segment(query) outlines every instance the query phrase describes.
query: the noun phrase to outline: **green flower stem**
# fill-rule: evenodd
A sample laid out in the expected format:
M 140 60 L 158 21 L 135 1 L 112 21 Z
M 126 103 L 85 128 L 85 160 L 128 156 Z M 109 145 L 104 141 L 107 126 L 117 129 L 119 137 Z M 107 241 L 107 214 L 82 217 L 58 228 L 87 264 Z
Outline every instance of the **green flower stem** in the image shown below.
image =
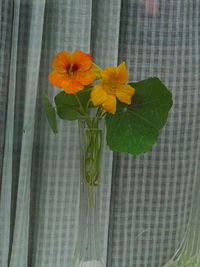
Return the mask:
M 98 107 L 95 117 L 91 118 L 88 113 L 88 109 L 86 106 L 86 111 L 84 108 L 78 96 L 78 95 L 75 94 L 76 99 L 78 104 L 79 104 L 81 113 L 85 117 L 84 119 L 87 125 L 87 128 L 85 128 L 85 138 L 86 138 L 85 142 L 84 163 L 85 178 L 87 183 L 88 197 L 91 208 L 92 206 L 93 208 L 94 204 L 93 187 L 98 185 L 98 181 L 100 172 L 100 168 L 99 166 L 100 162 L 101 148 L 103 139 L 102 136 L 102 129 L 99 128 L 99 121 L 100 121 L 102 117 L 101 117 L 103 110 L 101 106 Z M 89 101 L 88 100 L 87 106 L 89 105 Z
M 77 94 L 75 94 L 76 99 L 80 107 L 81 112 L 83 113 L 81 114 L 86 116 L 87 115 L 85 111 L 79 98 Z
M 99 106 L 96 113 L 96 117 L 101 117 L 102 116 L 103 110 L 101 106 Z
M 98 181 L 100 174 L 100 160 L 103 137 L 102 129 L 99 128 L 98 122 L 97 118 L 95 118 L 91 120 L 91 127 L 88 127 L 85 131 L 86 144 L 84 158 L 84 165 L 85 177 L 87 185 L 88 196 L 89 202 L 90 207 L 94 207 L 94 187 L 98 186 Z
M 85 158 L 85 174 L 87 182 L 92 186 L 96 186 L 97 185 L 96 182 L 98 180 L 99 174 L 99 168 L 100 154 L 102 139 L 102 135 L 101 130 L 98 130 L 98 128 L 96 129 L 88 129 L 86 135 L 87 140 L 87 144 Z
M 89 109 L 91 101 L 90 98 L 87 103 L 86 110 L 87 114 L 89 111 Z
M 75 94 L 75 96 L 80 108 L 80 112 L 81 111 L 83 116 L 85 116 L 85 119 L 88 125 L 89 128 L 91 125 L 91 121 L 88 113 L 88 109 L 87 112 L 85 110 L 77 94 Z

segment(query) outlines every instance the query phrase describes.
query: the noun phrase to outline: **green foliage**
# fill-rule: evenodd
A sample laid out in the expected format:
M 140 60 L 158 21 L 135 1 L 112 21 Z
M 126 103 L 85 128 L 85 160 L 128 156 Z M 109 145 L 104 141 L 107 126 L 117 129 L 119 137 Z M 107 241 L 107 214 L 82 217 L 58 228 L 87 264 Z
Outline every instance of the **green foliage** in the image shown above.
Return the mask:
M 137 155 L 148 151 L 156 141 L 159 134 L 160 129 L 164 126 L 168 116 L 168 112 L 172 105 L 172 95 L 164 85 L 158 78 L 149 78 L 149 79 L 134 83 L 129 84 L 136 89 L 136 92 L 132 99 L 132 103 L 129 105 L 121 103 L 118 103 L 117 107 L 117 111 L 115 115 L 109 114 L 106 116 L 107 136 L 107 143 L 111 150 L 118 152 L 126 152 Z
M 136 92 L 132 99 L 132 103 L 129 105 L 119 102 L 117 105 L 117 111 L 115 115 L 109 114 L 106 115 L 107 136 L 107 143 L 111 150 L 118 152 L 127 152 L 135 155 L 147 152 L 157 140 L 160 131 L 165 124 L 168 116 L 168 113 L 172 105 L 172 95 L 161 81 L 157 78 L 151 78 L 135 83 L 130 83 L 130 85 L 136 89 Z M 51 128 L 56 134 L 57 130 L 56 113 L 61 119 L 68 120 L 77 120 L 81 115 L 88 116 L 89 107 L 91 107 L 90 100 L 90 95 L 91 87 L 87 87 L 76 94 L 68 94 L 63 91 L 57 94 L 54 99 L 56 107 L 56 110 L 53 106 L 46 95 L 43 95 L 43 101 L 45 112 Z
M 50 126 L 54 133 L 57 133 L 57 127 L 56 112 L 54 107 L 49 100 L 47 95 L 45 94 L 42 95 L 42 100 L 46 116 Z
M 63 91 L 57 94 L 54 99 L 55 101 L 57 113 L 60 118 L 66 120 L 75 120 L 79 117 L 85 113 L 87 104 L 90 98 L 90 92 L 91 88 L 89 87 L 77 93 L 76 95 L 72 94 L 68 94 Z

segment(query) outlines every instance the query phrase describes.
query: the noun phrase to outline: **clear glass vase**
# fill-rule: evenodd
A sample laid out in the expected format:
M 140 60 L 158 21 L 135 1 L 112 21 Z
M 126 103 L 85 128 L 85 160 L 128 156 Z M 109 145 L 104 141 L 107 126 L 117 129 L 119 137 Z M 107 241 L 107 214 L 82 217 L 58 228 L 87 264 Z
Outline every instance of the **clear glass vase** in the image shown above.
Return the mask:
M 185 236 L 180 247 L 172 258 L 164 267 L 200 267 L 200 172 L 196 177 L 195 186 L 193 195 L 192 206 L 191 214 L 189 220 Z
M 79 223 L 77 239 L 75 250 L 72 261 L 71 267 L 105 267 L 105 263 L 103 262 L 101 240 L 100 240 L 99 217 L 99 188 L 101 165 L 101 158 L 103 141 L 104 131 L 104 119 L 95 117 L 91 119 L 85 118 L 79 119 L 79 128 L 80 150 L 80 198 L 79 219 Z

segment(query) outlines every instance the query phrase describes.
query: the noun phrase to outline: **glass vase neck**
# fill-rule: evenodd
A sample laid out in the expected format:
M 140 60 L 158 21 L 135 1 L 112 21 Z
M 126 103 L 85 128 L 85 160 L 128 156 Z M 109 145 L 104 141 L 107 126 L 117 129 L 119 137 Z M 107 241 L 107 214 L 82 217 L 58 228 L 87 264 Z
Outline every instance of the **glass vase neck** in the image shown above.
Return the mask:
M 78 122 L 79 128 L 80 157 L 80 194 L 79 217 L 79 223 L 77 241 L 74 256 L 72 262 L 72 267 L 105 267 L 102 255 L 102 248 L 101 244 L 99 223 L 100 219 L 99 208 L 99 204 L 100 198 L 99 198 L 101 175 L 101 158 L 104 136 L 104 119 L 97 117 L 81 117 Z

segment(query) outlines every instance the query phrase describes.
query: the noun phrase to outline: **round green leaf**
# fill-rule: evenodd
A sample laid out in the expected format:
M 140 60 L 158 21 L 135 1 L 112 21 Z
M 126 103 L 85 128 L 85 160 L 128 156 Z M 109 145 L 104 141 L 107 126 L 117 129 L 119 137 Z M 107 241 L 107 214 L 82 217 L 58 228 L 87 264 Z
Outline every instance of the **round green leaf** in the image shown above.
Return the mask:
M 136 92 L 132 99 L 132 103 L 129 105 L 121 103 L 118 103 L 117 107 L 117 111 L 115 115 L 109 114 L 106 116 L 107 136 L 107 144 L 114 152 L 127 152 L 135 155 L 147 152 L 157 140 L 161 128 L 165 125 L 169 111 L 172 105 L 172 95 L 161 81 L 157 78 L 149 78 L 149 79 L 134 83 L 129 84 L 136 89 Z
M 82 115 L 82 110 L 80 107 L 80 103 L 83 109 L 84 110 L 90 98 L 90 87 L 87 87 L 87 88 L 77 93 L 77 97 L 78 97 L 80 102 L 81 103 L 78 102 L 76 96 L 73 94 L 68 94 L 63 91 L 57 94 L 54 99 L 56 106 L 57 113 L 60 118 L 66 120 L 77 120 L 81 113 Z
M 65 105 L 58 105 L 56 106 L 57 112 L 57 114 L 61 119 L 66 120 L 76 120 L 80 114 L 78 111 L 71 106 Z

